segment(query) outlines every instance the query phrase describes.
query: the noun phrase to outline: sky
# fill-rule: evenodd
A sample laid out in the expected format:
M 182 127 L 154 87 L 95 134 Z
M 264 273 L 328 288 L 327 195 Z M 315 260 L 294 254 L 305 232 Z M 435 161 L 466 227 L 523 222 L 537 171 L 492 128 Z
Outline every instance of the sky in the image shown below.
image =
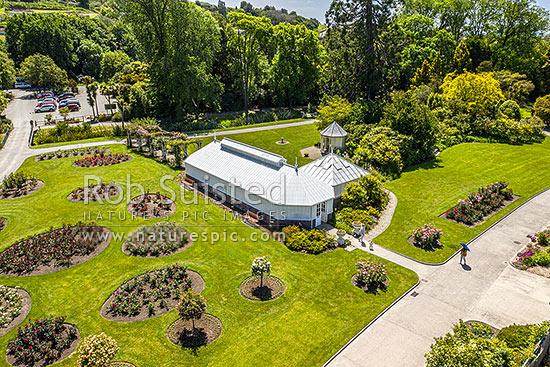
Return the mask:
M 331 4 L 331 0 L 246 0 L 257 8 L 262 8 L 266 5 L 271 5 L 276 7 L 277 9 L 284 8 L 290 11 L 295 10 L 300 15 L 310 18 L 315 18 L 324 23 L 325 14 Z M 226 6 L 231 7 L 239 6 L 241 1 L 242 0 L 225 0 Z M 550 10 L 550 0 L 536 0 L 538 5 Z M 218 0 L 207 0 L 208 2 L 217 4 Z

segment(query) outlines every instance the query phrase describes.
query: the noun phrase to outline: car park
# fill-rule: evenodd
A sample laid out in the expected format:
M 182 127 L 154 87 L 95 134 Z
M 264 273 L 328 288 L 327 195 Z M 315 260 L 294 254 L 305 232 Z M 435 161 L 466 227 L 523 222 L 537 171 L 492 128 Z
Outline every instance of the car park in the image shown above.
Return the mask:
M 24 82 L 16 82 L 14 86 L 17 89 L 25 89 L 32 88 L 32 85 L 28 83 Z
M 35 113 L 48 112 L 54 112 L 56 109 L 55 105 L 51 104 L 44 104 L 46 105 L 38 106 L 36 107 L 34 111 Z

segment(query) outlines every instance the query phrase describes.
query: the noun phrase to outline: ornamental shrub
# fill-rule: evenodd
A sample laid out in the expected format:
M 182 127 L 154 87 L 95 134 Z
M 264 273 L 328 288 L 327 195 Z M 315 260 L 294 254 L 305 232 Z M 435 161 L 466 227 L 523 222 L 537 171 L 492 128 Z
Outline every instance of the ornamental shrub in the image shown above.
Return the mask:
M 502 105 L 498 108 L 501 113 L 509 118 L 516 120 L 520 120 L 521 119 L 521 115 L 520 106 L 515 101 L 511 100 L 508 100 L 501 104 Z
M 535 234 L 535 235 L 537 242 L 540 246 L 546 246 L 550 245 L 550 230 L 545 230 Z
M 285 244 L 290 250 L 312 254 L 318 254 L 331 249 L 335 248 L 335 239 L 331 236 L 327 235 L 326 231 L 316 229 L 308 230 L 301 229 L 296 226 L 291 226 L 283 229 L 283 232 L 285 236 Z
M 109 366 L 119 350 L 118 344 L 112 337 L 108 336 L 104 333 L 97 335 L 91 335 L 85 338 L 79 348 L 79 354 L 78 363 L 79 367 L 105 367 Z
M 414 231 L 413 236 L 414 240 L 416 244 L 423 248 L 434 247 L 438 245 L 439 240 L 443 234 L 442 230 L 441 230 L 430 224 L 426 224 L 422 227 Z
M 261 280 L 261 282 L 260 286 L 263 286 L 263 279 L 264 273 L 270 273 L 271 268 L 271 264 L 268 259 L 264 256 L 260 257 L 258 257 L 254 259 L 251 267 L 251 274 L 254 276 L 260 276 Z
M 537 253 L 534 258 L 534 261 L 537 265 L 545 267 L 550 266 L 550 253 L 546 251 L 542 251 L 538 253 Z
M 200 294 L 195 292 L 191 289 L 189 289 L 181 294 L 178 306 L 178 313 L 180 317 L 184 320 L 191 320 L 193 324 L 193 331 L 195 328 L 194 321 L 201 318 L 206 311 L 207 305 L 205 300 Z
M 339 210 L 335 212 L 335 227 L 339 229 L 345 230 L 347 232 L 353 232 L 353 223 L 357 222 L 365 224 L 365 231 L 368 232 L 373 226 L 375 219 L 379 218 L 381 214 L 378 210 L 371 207 L 366 208 L 368 209 L 358 209 L 344 208 Z
M 385 207 L 389 199 L 388 194 L 383 190 L 381 181 L 373 175 L 368 175 L 360 178 L 359 182 L 352 182 L 347 185 L 342 197 L 342 203 L 343 207 L 355 209 L 367 209 L 370 207 L 381 210 Z
M 537 98 L 537 99 L 534 105 L 534 109 L 535 115 L 541 119 L 548 125 L 550 124 L 550 94 L 545 96 Z
M 356 268 L 356 281 L 360 283 L 368 285 L 372 285 L 382 283 L 387 279 L 386 265 L 381 262 L 380 263 L 367 261 L 365 262 L 357 262 L 355 266 Z

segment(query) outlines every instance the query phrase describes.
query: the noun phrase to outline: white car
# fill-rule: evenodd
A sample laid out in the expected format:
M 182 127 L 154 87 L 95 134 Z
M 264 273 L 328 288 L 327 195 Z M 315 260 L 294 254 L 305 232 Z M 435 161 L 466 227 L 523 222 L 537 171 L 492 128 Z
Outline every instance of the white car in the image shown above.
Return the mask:
M 46 105 L 38 106 L 36 107 L 34 111 L 35 113 L 48 112 L 52 112 L 56 111 L 56 106 L 52 104 L 44 104 Z
M 15 88 L 19 89 L 23 89 L 32 88 L 32 85 L 28 84 L 30 83 L 22 82 L 16 82 L 15 84 Z

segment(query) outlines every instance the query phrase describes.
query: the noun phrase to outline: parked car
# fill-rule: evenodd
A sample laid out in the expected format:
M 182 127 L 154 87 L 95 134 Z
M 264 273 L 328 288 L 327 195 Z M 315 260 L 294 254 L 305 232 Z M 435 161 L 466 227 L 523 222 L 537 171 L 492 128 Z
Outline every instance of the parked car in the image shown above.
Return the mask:
M 59 93 L 58 100 L 71 99 L 75 97 L 75 94 L 71 92 L 64 92 L 60 94 Z
M 40 101 L 37 103 L 37 107 L 39 107 L 43 105 L 50 104 L 56 107 L 57 107 L 57 103 L 53 100 L 42 100 L 44 101 Z
M 49 91 L 47 91 L 45 92 L 39 93 L 37 96 L 38 99 L 49 98 L 53 98 L 54 96 L 53 92 Z
M 70 104 L 75 104 L 79 106 L 81 106 L 80 102 L 78 100 L 70 99 L 66 99 L 59 102 L 59 108 L 65 107 L 66 106 Z
M 16 82 L 14 86 L 15 88 L 20 89 L 25 89 L 32 88 L 32 85 L 28 83 L 24 82 Z
M 52 112 L 56 111 L 56 109 L 55 105 L 49 104 L 44 104 L 46 105 L 38 106 L 36 107 L 34 111 L 35 113 L 48 112 Z
M 81 110 L 80 109 L 80 106 L 76 104 L 69 104 L 64 107 L 67 108 L 72 112 Z

